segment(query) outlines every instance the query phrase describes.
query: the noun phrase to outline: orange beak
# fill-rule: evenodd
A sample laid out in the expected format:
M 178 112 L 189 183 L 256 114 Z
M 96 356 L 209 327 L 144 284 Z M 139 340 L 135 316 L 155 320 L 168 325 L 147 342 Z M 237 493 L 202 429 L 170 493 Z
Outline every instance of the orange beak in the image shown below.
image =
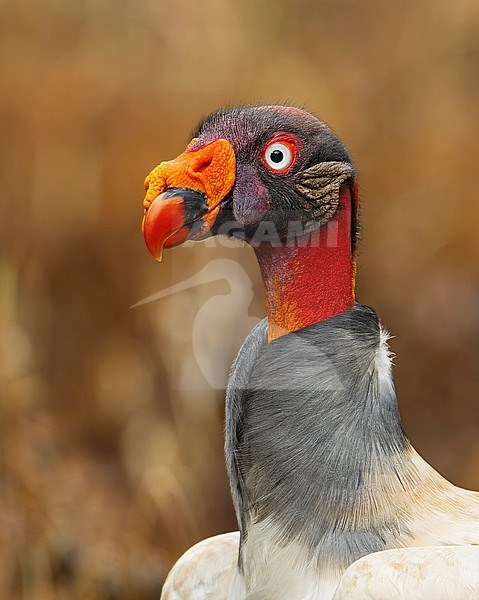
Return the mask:
M 218 215 L 221 201 L 227 196 L 235 183 L 236 160 L 232 145 L 226 140 L 220 138 L 197 149 L 190 149 L 197 141 L 192 141 L 184 152 L 173 160 L 161 163 L 148 175 L 145 181 L 146 196 L 143 202 L 144 216 L 142 226 L 145 241 L 149 250 L 157 260 L 161 260 L 162 248 L 179 245 L 187 239 L 201 239 L 207 236 Z

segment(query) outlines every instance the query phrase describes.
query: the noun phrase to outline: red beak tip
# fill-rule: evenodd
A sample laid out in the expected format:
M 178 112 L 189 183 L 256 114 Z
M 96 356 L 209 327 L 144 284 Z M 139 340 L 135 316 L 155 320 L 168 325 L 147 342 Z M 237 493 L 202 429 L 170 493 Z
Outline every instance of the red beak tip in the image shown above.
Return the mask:
M 154 240 L 150 240 L 147 233 L 146 235 L 144 230 L 143 232 L 143 236 L 148 250 L 153 257 L 156 261 L 161 262 L 163 253 L 164 240 L 157 240 L 160 242 L 156 244 L 152 242 Z
M 163 249 L 172 247 L 181 243 L 187 238 L 189 232 L 189 228 L 185 226 L 185 210 L 183 197 L 177 195 L 166 197 L 162 193 L 154 199 L 144 215 L 143 224 L 143 234 L 146 245 L 153 257 L 159 262 L 161 262 Z

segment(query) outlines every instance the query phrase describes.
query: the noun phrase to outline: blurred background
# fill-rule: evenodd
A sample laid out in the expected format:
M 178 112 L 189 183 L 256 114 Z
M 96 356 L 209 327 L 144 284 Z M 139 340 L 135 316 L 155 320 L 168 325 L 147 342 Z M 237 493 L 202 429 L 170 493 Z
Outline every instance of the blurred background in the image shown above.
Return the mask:
M 253 321 L 265 314 L 258 271 L 250 249 L 207 243 L 166 253 L 161 266 L 146 252 L 140 229 L 144 177 L 157 163 L 181 153 L 197 120 L 218 106 L 251 102 L 288 102 L 306 107 L 326 120 L 348 144 L 360 172 L 363 230 L 358 299 L 375 307 L 392 333 L 400 408 L 406 430 L 418 451 L 444 475 L 461 486 L 479 489 L 479 252 L 478 115 L 479 5 L 476 0 L 441 1 L 265 0 L 122 0 L 0 0 L 0 390 L 0 598 L 30 600 L 57 599 L 112 600 L 158 598 L 165 575 L 177 556 L 200 538 L 236 528 L 223 461 L 223 408 L 225 372 Z M 137 301 L 191 277 L 205 268 L 203 284 L 131 309 Z M 198 366 L 198 355 L 211 363 Z

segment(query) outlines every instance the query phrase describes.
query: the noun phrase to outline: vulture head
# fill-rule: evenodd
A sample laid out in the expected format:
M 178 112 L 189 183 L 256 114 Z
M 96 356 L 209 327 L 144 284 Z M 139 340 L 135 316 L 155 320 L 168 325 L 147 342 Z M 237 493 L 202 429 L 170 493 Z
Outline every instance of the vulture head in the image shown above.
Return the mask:
M 218 234 L 242 238 L 254 247 L 261 267 L 266 291 L 276 289 L 274 298 L 266 293 L 270 322 L 275 321 L 281 331 L 295 330 L 352 303 L 354 295 L 355 249 L 357 234 L 357 192 L 355 167 L 344 144 L 326 124 L 304 110 L 283 106 L 246 106 L 217 110 L 201 121 L 185 151 L 176 158 L 158 165 L 145 179 L 143 232 L 148 249 L 159 260 L 163 249 L 178 245 L 188 240 L 199 240 Z M 277 282 L 279 270 L 287 278 L 294 272 L 297 290 Z M 294 304 L 299 316 L 302 302 L 309 303 L 300 316 L 286 318 L 283 312 Z M 315 289 L 310 302 L 306 295 L 318 278 L 327 289 Z M 328 310 L 319 311 L 318 297 L 325 298 Z M 304 247 L 315 247 L 315 254 L 305 254 Z M 314 272 L 304 267 L 311 262 L 316 266 Z M 278 299 L 284 287 L 288 296 Z M 270 332 L 272 338 L 281 335 Z M 336 281 L 344 281 L 339 287 Z

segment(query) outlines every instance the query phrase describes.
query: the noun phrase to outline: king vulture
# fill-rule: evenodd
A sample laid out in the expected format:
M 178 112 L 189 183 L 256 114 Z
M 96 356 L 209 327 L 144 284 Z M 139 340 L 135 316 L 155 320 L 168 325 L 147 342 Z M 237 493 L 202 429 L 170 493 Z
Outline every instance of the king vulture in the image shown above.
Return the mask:
M 239 531 L 208 539 L 191 548 L 174 566 L 163 589 L 162 600 L 236 600 L 425 599 L 478 599 L 479 595 L 479 493 L 457 488 L 434 470 L 413 448 L 401 427 L 387 342 L 388 336 L 374 310 L 355 301 L 356 256 L 358 233 L 358 198 L 355 166 L 344 144 L 326 124 L 304 110 L 282 106 L 246 106 L 215 111 L 200 123 L 185 151 L 175 159 L 158 165 L 146 178 L 143 229 L 147 248 L 158 259 L 164 249 L 217 234 L 241 238 L 254 248 L 263 280 L 267 315 L 248 335 L 233 365 L 226 396 L 226 460 Z

